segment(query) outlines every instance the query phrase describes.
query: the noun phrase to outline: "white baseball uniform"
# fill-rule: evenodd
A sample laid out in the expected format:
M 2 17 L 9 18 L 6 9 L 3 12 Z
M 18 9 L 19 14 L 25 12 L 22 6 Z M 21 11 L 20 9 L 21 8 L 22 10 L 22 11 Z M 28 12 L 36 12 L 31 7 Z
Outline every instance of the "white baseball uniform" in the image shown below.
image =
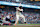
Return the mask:
M 15 23 L 16 25 L 19 19 L 19 17 L 23 18 L 24 19 L 24 23 L 25 21 L 26 23 L 24 15 L 22 15 L 20 11 L 23 11 L 23 9 L 21 9 L 18 7 L 16 7 L 16 22 Z

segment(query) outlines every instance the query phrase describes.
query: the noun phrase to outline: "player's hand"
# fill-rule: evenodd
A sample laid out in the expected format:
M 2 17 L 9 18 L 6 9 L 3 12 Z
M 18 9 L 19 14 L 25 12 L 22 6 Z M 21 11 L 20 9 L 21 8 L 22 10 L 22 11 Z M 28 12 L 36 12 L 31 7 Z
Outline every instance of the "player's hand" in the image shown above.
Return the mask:
M 23 11 L 23 9 L 20 10 Z

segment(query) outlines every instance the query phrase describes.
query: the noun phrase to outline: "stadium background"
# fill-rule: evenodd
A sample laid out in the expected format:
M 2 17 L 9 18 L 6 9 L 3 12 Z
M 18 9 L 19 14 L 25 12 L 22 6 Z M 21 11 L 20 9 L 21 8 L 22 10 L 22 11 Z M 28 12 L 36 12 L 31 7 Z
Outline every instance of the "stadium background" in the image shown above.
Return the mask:
M 29 8 L 23 7 L 24 12 L 22 14 L 25 16 L 27 24 L 40 24 L 40 9 L 36 8 L 37 9 L 33 8 Z M 4 17 L 8 14 L 11 13 L 11 16 L 12 14 L 14 19 L 13 20 L 15 21 L 15 18 L 16 8 L 14 8 L 18 6 L 12 6 L 0 4 L 0 16 L 1 17 L 3 18 Z M 20 3 L 29 5 L 33 5 L 40 6 L 40 1 L 39 3 L 40 0 L 19 0 L 21 1 L 17 0 L 19 1 L 15 0 L 0 0 L 1 1 L 14 3 Z M 23 23 L 23 19 L 22 22 L 20 18 L 19 23 L 20 24 L 22 24 Z M 1 16 L 2 15 L 3 13 L 3 16 Z M 25 25 L 26 24 L 24 24 L 24 25 Z

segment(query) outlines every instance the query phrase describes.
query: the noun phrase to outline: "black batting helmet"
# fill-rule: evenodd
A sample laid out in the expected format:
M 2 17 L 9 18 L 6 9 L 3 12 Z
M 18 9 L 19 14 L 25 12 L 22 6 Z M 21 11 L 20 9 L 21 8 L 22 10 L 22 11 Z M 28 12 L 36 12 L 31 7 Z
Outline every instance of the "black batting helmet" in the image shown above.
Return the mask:
M 20 6 L 18 7 L 22 9 L 22 6 Z

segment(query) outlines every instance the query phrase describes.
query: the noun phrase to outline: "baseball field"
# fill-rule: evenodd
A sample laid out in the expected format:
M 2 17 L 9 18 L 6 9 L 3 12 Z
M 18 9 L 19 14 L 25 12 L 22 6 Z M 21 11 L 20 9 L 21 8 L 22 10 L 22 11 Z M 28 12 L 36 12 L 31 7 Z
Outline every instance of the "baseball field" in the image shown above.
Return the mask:
M 40 27 L 40 24 L 17 24 L 16 26 L 12 25 L 11 26 L 7 25 L 1 26 L 0 27 Z

